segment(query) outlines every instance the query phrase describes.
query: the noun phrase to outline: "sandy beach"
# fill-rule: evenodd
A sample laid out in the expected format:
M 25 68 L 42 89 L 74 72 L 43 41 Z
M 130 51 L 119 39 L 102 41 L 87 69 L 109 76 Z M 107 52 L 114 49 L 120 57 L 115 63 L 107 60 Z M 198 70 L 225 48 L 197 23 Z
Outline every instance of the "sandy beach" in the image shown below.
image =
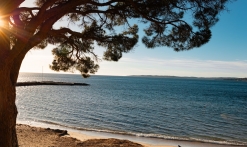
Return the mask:
M 174 147 L 172 146 L 167 146 L 155 145 L 145 144 L 135 143 L 127 140 L 123 140 L 110 138 L 106 138 L 91 136 L 74 132 L 67 132 L 66 130 L 52 129 L 48 128 L 34 127 L 27 125 L 22 124 L 18 124 L 17 127 L 17 133 L 19 144 L 20 147 L 107 147 L 159 147 Z
M 185 141 L 171 140 L 167 140 L 151 138 L 139 137 L 107 133 L 102 132 L 84 131 L 79 130 L 65 129 L 61 128 L 57 129 L 53 127 L 43 125 L 39 126 L 32 126 L 25 124 L 17 124 L 17 134 L 20 147 L 178 147 L 179 144 L 182 147 L 243 147 L 241 146 L 225 145 L 200 142 Z

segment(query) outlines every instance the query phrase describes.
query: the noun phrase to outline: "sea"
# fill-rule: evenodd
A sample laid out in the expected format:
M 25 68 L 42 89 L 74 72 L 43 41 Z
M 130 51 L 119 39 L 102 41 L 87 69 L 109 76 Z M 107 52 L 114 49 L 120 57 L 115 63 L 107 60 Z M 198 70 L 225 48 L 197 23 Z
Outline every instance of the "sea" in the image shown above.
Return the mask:
M 60 74 L 20 73 L 18 82 L 39 81 L 73 82 L 91 84 L 88 86 L 64 86 L 53 85 L 31 86 L 20 86 L 16 87 L 17 98 L 16 103 L 18 110 L 17 122 L 52 124 L 52 125 L 61 126 L 77 130 L 100 132 L 125 135 L 148 138 L 155 138 L 167 140 L 195 141 L 219 144 L 247 146 L 247 81 L 228 80 L 217 78 L 192 78 L 148 76 L 104 76 L 94 75 L 89 78 L 83 79 L 81 75 L 73 74 Z

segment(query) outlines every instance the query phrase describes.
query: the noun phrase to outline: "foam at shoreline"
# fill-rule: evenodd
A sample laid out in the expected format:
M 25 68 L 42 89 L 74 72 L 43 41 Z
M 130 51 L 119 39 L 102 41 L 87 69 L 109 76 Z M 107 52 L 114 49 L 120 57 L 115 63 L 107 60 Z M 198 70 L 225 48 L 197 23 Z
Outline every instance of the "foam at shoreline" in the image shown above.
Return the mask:
M 167 136 L 167 138 L 161 138 L 164 136 L 160 136 L 153 134 L 137 134 L 133 133 L 117 132 L 106 130 L 86 129 L 82 128 L 78 128 L 66 126 L 50 122 L 25 121 L 17 121 L 18 124 L 26 124 L 35 127 L 58 129 L 68 130 L 68 132 L 71 132 L 72 136 L 78 139 L 76 136 L 87 136 L 88 139 L 97 138 L 112 138 L 129 140 L 135 142 L 141 143 L 142 144 L 146 144 L 154 146 L 173 146 L 178 147 L 176 146 L 181 145 L 183 147 L 206 147 L 204 146 L 211 147 L 238 147 L 245 146 L 247 145 L 237 143 L 235 144 L 222 141 L 218 141 L 202 140 L 196 139 L 190 140 L 188 139 L 171 137 Z

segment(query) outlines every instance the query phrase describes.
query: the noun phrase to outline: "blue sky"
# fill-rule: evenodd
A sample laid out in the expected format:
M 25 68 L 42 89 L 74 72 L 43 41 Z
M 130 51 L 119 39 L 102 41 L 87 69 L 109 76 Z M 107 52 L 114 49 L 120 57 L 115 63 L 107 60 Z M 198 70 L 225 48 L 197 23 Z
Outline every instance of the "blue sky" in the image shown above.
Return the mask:
M 247 0 L 238 0 L 231 3 L 229 3 L 227 7 L 229 11 L 222 12 L 220 15 L 220 20 L 212 29 L 212 37 L 209 43 L 201 47 L 189 51 L 175 52 L 171 48 L 161 47 L 153 49 L 148 49 L 139 41 L 134 50 L 129 53 L 123 55 L 123 58 L 118 62 L 111 62 L 103 61 L 99 62 L 100 68 L 96 75 L 123 75 L 121 76 L 130 75 L 164 75 L 185 76 L 208 77 L 247 77 L 247 8 Z M 49 65 L 52 61 L 51 49 L 55 46 L 50 45 L 44 50 L 31 50 L 26 56 L 24 60 L 20 72 L 42 72 L 42 66 L 44 73 L 57 73 L 49 69 Z M 96 51 L 100 56 L 104 50 L 96 47 Z M 140 28 L 140 41 L 142 37 Z M 27 1 L 31 3 L 31 0 Z

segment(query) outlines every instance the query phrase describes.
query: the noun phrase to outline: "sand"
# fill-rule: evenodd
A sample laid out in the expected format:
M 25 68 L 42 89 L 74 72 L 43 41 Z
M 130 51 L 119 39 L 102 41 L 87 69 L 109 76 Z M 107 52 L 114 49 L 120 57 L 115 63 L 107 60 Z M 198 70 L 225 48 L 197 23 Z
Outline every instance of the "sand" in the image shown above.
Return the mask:
M 150 138 L 141 137 L 124 135 L 119 134 L 115 134 L 100 132 L 86 131 L 69 129 L 70 128 L 60 128 L 62 130 L 56 129 L 57 127 L 50 126 L 44 125 L 35 125 L 29 126 L 32 124 L 26 125 L 28 124 L 17 124 L 17 134 L 20 147 L 178 147 L 179 144 L 182 147 L 247 147 L 245 146 L 240 146 L 228 145 L 208 143 L 203 142 L 187 141 L 169 140 Z M 46 127 L 48 127 L 54 128 L 52 129 Z M 68 129 L 64 130 L 63 129 Z
M 159 145 L 155 145 L 136 143 L 132 142 L 128 140 L 123 140 L 111 138 L 98 137 L 92 136 L 87 135 L 75 132 L 67 132 L 66 130 L 62 130 L 46 128 L 36 127 L 32 127 L 28 125 L 21 124 L 17 124 L 17 133 L 19 145 L 21 147 L 176 147 L 174 146 Z

